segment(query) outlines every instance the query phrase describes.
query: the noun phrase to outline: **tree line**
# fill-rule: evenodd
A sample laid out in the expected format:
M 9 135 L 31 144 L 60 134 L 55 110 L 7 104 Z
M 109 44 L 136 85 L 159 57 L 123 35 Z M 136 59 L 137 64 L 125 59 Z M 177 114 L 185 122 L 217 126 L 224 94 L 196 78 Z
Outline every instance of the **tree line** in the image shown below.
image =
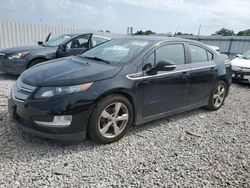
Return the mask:
M 236 33 L 232 30 L 225 28 L 223 28 L 217 31 L 213 34 L 212 35 L 229 36 L 250 36 L 250 29 L 245 30 L 241 31 L 240 31 L 237 33 Z M 141 31 L 137 31 L 134 35 L 148 35 L 155 34 L 157 33 L 150 30 L 145 31 L 139 30 Z M 174 35 L 180 36 L 183 35 L 194 35 L 191 33 L 185 33 L 179 32 Z

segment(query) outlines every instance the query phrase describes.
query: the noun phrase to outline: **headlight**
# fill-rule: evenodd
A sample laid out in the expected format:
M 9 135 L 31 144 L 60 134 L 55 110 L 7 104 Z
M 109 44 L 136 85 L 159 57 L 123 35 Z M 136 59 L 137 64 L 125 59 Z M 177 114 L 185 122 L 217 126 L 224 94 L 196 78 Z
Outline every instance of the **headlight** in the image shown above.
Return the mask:
M 55 96 L 67 94 L 74 93 L 82 91 L 86 91 L 87 90 L 91 87 L 93 83 L 86 83 L 84 84 L 71 86 L 57 87 L 42 87 L 35 96 L 35 98 L 47 98 Z
M 19 59 L 24 58 L 27 54 L 28 56 L 29 52 L 19 52 L 21 53 L 16 53 L 7 55 L 7 59 L 11 60 L 14 59 Z

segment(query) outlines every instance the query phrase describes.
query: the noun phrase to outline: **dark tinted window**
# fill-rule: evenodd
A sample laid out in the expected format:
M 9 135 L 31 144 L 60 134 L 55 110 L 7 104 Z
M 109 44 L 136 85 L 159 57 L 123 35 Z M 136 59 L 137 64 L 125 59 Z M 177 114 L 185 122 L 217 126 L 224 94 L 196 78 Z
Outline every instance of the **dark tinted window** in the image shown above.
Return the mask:
M 189 45 L 190 52 L 192 61 L 192 63 L 195 63 L 208 61 L 208 59 L 207 50 L 204 49 L 198 46 L 194 45 Z
M 184 46 L 181 44 L 172 44 L 168 45 L 161 47 L 156 50 L 156 63 L 162 60 L 169 61 L 170 61 L 176 64 L 177 65 L 185 64 L 185 59 Z

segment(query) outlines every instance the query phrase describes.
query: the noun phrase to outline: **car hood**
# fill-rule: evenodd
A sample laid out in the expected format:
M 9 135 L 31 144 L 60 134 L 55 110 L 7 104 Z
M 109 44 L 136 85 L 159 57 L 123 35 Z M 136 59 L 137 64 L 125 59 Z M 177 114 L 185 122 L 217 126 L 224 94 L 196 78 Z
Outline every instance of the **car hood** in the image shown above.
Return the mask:
M 232 66 L 244 67 L 245 68 L 250 68 L 250 60 L 245 59 L 241 58 L 236 58 L 231 61 Z
M 20 78 L 24 83 L 36 86 L 50 87 L 55 86 L 63 86 L 76 85 L 106 79 L 114 77 L 122 68 L 121 66 L 108 65 L 102 62 L 97 62 L 92 60 L 84 59 L 85 58 L 74 56 L 76 57 L 71 57 L 54 60 L 39 64 L 27 70 L 21 74 Z
M 7 54 L 17 53 L 22 52 L 31 51 L 44 48 L 43 46 L 36 45 L 34 46 L 26 46 L 11 48 L 4 49 L 0 51 L 0 53 Z

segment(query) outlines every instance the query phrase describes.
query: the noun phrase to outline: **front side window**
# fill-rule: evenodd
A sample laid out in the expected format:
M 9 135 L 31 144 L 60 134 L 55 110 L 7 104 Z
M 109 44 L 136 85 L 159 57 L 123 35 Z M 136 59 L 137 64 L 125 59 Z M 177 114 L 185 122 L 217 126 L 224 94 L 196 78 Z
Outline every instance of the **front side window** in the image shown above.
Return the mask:
M 156 51 L 156 63 L 163 60 L 164 61 L 169 61 L 177 65 L 185 64 L 184 46 L 181 44 L 170 44 L 172 45 L 168 45 L 158 48 Z
M 205 49 L 198 46 L 189 44 L 190 53 L 191 57 L 192 63 L 196 63 L 208 61 L 207 49 L 206 51 Z
M 81 36 L 74 39 L 67 44 L 67 48 L 69 49 L 80 48 L 88 48 L 88 45 L 89 35 L 85 35 L 87 36 Z
M 185 64 L 185 57 L 184 46 L 181 44 L 168 44 L 170 45 L 166 45 L 155 50 L 146 60 L 146 65 L 147 69 L 151 67 L 154 68 L 160 60 L 161 61 L 167 61 L 176 65 L 180 65 Z
M 101 59 L 118 64 L 122 64 L 130 61 L 151 44 L 151 42 L 149 41 L 137 39 L 115 39 L 99 45 L 89 50 L 81 55 L 83 57 L 93 58 L 97 58 Z

